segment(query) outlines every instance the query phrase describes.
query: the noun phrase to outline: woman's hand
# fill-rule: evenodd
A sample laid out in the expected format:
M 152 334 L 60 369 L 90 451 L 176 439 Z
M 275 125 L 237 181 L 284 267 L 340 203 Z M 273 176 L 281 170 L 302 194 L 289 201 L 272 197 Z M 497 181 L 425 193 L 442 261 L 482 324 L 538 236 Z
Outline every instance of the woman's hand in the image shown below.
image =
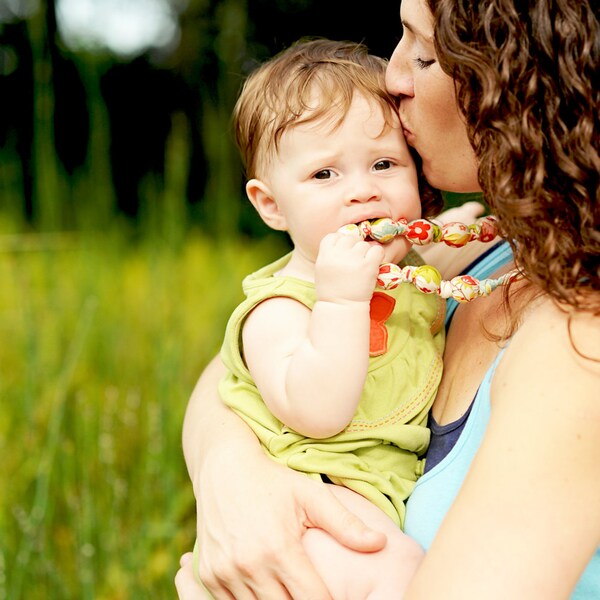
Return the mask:
M 234 598 L 241 600 L 252 598 L 322 600 L 331 597 L 305 552 L 301 540 L 307 528 L 318 527 L 327 531 L 341 543 L 357 551 L 369 552 L 381 549 L 385 544 L 385 535 L 371 530 L 340 504 L 326 485 L 278 464 L 262 453 L 248 452 L 246 447 L 233 442 L 212 453 L 205 462 L 200 481 L 196 481 L 198 515 L 199 573 L 206 587 L 217 600 Z M 177 589 L 181 600 L 189 600 L 206 597 L 198 584 L 194 582 L 190 567 L 185 556 L 184 563 L 176 578 Z

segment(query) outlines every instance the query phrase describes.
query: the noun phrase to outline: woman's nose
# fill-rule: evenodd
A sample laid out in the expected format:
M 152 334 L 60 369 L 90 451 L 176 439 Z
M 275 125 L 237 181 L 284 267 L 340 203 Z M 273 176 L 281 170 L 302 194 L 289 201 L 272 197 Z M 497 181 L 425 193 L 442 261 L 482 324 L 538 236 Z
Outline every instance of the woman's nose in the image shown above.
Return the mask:
M 386 71 L 386 86 L 389 92 L 396 96 L 406 96 L 410 97 L 414 96 L 414 80 L 411 73 L 406 64 L 406 60 L 403 58 L 399 43 L 393 53 L 388 63 Z

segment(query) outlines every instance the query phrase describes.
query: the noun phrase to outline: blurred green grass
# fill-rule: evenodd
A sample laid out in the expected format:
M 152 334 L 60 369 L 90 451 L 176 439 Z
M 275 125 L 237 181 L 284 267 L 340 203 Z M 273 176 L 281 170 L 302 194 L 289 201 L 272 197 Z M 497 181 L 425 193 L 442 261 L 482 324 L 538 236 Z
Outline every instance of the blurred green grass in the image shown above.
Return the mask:
M 154 232 L 132 239 L 124 227 L 114 227 L 104 232 L 63 234 L 0 235 L 0 600 L 117 599 L 175 598 L 173 579 L 181 552 L 192 547 L 195 527 L 194 502 L 181 450 L 181 425 L 187 401 L 201 370 L 219 348 L 228 315 L 242 297 L 241 280 L 248 273 L 287 250 L 277 237 L 250 241 L 239 236 L 215 241 L 196 231 L 163 236 Z

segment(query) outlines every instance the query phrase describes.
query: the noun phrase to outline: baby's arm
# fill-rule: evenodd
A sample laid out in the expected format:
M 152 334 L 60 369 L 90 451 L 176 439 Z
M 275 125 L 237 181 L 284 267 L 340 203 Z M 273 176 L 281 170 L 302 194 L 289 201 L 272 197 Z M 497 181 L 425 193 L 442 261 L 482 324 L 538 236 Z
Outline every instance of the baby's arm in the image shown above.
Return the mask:
M 294 430 L 309 437 L 324 438 L 340 432 L 351 420 L 361 395 L 367 371 L 369 355 L 370 304 L 383 251 L 380 247 L 343 234 L 330 234 L 323 239 L 317 260 L 315 279 L 317 299 L 312 312 L 298 302 L 285 298 L 275 298 L 264 302 L 254 309 L 246 321 L 243 332 L 244 355 L 247 365 L 266 404 L 276 417 Z

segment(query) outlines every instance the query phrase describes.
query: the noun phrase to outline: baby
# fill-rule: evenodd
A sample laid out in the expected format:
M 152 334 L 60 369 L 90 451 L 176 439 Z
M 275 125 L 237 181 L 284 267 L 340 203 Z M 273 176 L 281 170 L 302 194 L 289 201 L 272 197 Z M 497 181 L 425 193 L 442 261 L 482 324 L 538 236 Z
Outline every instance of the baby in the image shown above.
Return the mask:
M 406 237 L 396 236 L 386 244 L 338 231 L 346 226 L 376 219 L 413 220 L 421 217 L 422 208 L 416 166 L 402 134 L 395 99 L 386 92 L 384 80 L 386 61 L 371 55 L 363 45 L 319 39 L 297 43 L 264 64 L 247 79 L 233 113 L 236 137 L 247 171 L 246 194 L 267 226 L 289 233 L 294 249 L 286 256 L 244 279 L 246 298 L 229 320 L 221 355 L 229 372 L 219 387 L 222 399 L 252 427 L 265 449 L 276 461 L 331 484 L 331 491 L 367 523 L 388 536 L 384 550 L 370 554 L 356 553 L 340 545 L 324 531 L 310 528 L 303 537 L 306 548 L 334 598 L 399 598 L 423 555 L 421 548 L 401 532 L 406 501 L 423 469 L 422 457 L 430 441 L 426 421 L 442 372 L 444 302 L 439 296 L 423 294 L 409 284 L 388 291 L 375 290 L 381 263 L 400 263 L 411 250 Z M 413 251 L 407 264 L 420 261 Z

